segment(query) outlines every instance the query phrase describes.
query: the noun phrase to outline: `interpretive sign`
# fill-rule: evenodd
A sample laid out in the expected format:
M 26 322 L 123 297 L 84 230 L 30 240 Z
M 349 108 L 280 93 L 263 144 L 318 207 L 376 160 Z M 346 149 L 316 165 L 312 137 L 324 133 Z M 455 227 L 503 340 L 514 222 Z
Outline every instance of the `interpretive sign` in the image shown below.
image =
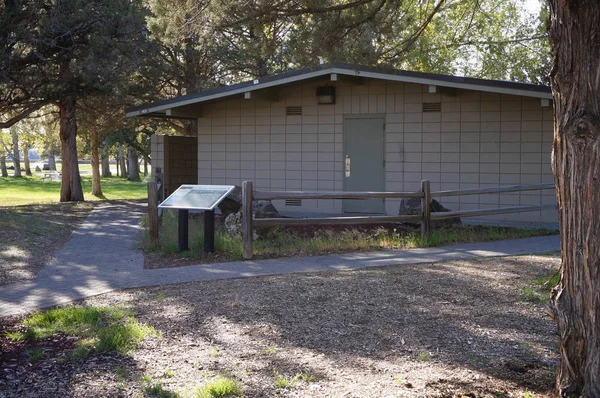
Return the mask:
M 212 185 L 182 185 L 157 207 L 165 209 L 173 209 L 178 210 L 178 231 L 179 251 L 188 251 L 188 214 L 189 210 L 204 210 L 204 252 L 210 252 L 214 251 L 214 227 L 215 217 L 214 208 L 236 187 L 232 186 Z
M 212 210 L 236 187 L 232 186 L 212 185 L 182 185 L 173 193 L 157 207 L 161 208 L 196 210 Z

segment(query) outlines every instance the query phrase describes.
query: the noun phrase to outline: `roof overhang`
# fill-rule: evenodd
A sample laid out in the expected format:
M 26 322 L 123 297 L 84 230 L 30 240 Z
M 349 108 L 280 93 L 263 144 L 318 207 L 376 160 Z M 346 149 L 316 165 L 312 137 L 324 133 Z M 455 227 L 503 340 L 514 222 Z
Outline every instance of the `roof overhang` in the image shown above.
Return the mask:
M 452 76 L 418 72 L 395 70 L 380 70 L 376 68 L 359 67 L 345 64 L 324 64 L 314 68 L 305 68 L 289 72 L 228 86 L 221 87 L 200 93 L 183 96 L 148 104 L 127 108 L 126 117 L 138 116 L 182 118 L 196 118 L 201 117 L 201 109 L 200 104 L 278 86 L 286 85 L 330 75 L 357 77 L 452 88 L 545 99 L 553 99 L 550 87 L 530 84 Z

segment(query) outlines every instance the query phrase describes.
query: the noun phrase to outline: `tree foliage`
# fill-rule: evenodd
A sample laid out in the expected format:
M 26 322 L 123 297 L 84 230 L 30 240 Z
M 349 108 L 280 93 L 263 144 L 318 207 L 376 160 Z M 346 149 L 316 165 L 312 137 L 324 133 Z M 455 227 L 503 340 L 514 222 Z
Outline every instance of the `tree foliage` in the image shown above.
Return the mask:
M 3 0 L 0 5 L 0 128 L 8 127 L 46 106 L 57 108 L 64 164 L 62 200 L 81 199 L 75 139 L 80 123 L 85 131 L 90 131 L 90 119 L 103 125 L 98 131 L 101 142 L 124 142 L 144 154 L 142 139 L 159 130 L 170 129 L 181 134 L 194 134 L 193 122 L 171 120 L 140 120 L 124 122 L 122 105 L 154 101 L 327 61 L 539 83 L 544 82 L 549 65 L 544 20 L 548 14 L 523 16 L 523 0 L 280 0 L 194 0 L 132 0 Z M 92 103 L 107 105 L 96 111 L 89 110 Z M 117 139 L 101 139 L 114 134 Z
M 0 127 L 8 127 L 45 105 L 56 105 L 59 110 L 63 165 L 61 201 L 83 200 L 78 168 L 76 147 L 77 123 L 76 105 L 82 99 L 99 96 L 112 96 L 123 97 L 128 90 L 136 87 L 130 84 L 141 65 L 146 65 L 145 58 L 148 46 L 144 7 L 140 1 L 100 0 L 5 0 L 0 8 L 0 112 L 4 115 L 11 114 L 10 118 L 0 122 Z

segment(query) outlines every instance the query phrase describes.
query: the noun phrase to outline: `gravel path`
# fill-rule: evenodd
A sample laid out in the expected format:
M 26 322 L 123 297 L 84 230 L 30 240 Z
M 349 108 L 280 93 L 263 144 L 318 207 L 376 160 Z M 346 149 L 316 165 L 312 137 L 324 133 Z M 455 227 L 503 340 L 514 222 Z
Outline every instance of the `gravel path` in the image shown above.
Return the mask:
M 123 288 L 164 285 L 185 282 L 332 270 L 351 270 L 383 265 L 429 263 L 450 260 L 540 253 L 560 250 L 559 236 L 538 237 L 518 240 L 465 244 L 441 247 L 406 250 L 395 250 L 366 253 L 355 253 L 308 257 L 233 262 L 162 269 L 143 269 L 144 259 L 136 241 L 142 232 L 138 222 L 145 209 L 145 205 L 126 203 L 126 204 L 99 206 L 93 210 L 85 223 L 75 231 L 70 241 L 57 253 L 55 258 L 30 282 L 0 287 L 0 317 L 20 314 L 57 305 Z

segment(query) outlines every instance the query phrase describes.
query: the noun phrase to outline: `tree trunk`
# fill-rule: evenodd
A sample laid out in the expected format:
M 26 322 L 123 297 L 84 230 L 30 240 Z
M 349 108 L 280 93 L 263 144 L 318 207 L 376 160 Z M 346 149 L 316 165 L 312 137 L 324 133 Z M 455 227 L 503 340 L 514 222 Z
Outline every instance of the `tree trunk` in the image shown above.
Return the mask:
M 19 153 L 18 138 L 17 128 L 14 124 L 10 129 L 11 134 L 12 138 L 13 150 L 13 159 L 14 173 L 14 177 L 21 177 L 21 169 Z
M 57 171 L 56 170 L 56 159 L 55 155 L 53 151 L 51 151 L 48 156 L 48 162 L 49 170 Z
M 29 147 L 29 143 L 25 142 L 23 146 L 23 153 L 25 170 L 25 174 L 28 176 L 32 176 L 32 174 L 30 166 L 29 153 L 28 155 Z
M 92 128 L 91 144 L 92 160 L 91 158 L 92 168 L 92 195 L 98 196 L 102 196 L 102 192 L 100 179 L 99 160 L 98 135 L 98 132 L 96 128 Z
M 116 170 L 116 176 L 120 176 L 120 165 L 118 153 L 116 157 L 115 156 Z
M 50 143 L 49 142 L 46 146 L 46 151 L 48 158 L 48 164 L 49 170 L 56 170 L 55 147 Z
M 125 156 L 125 152 L 123 148 L 123 145 L 119 145 L 118 152 L 118 160 L 120 164 L 121 168 L 121 177 L 123 178 L 127 178 L 127 169 Z
M 138 168 L 138 164 L 137 159 L 138 161 L 137 151 L 130 146 L 129 145 L 127 150 L 128 164 L 128 180 L 133 181 L 141 181 L 139 174 Z
M 105 140 L 102 146 L 102 156 L 101 160 L 102 172 L 102 177 L 111 177 L 112 175 L 110 169 L 110 160 L 108 150 L 109 150 L 108 145 Z
M 148 175 L 148 163 L 146 157 L 144 157 L 143 162 L 143 169 L 144 177 L 147 177 Z
M 8 173 L 6 163 L 6 156 L 3 154 L 4 155 L 0 155 L 0 172 L 2 177 L 8 177 Z
M 75 201 L 83 201 L 84 199 L 79 171 L 77 153 L 76 138 L 77 132 L 76 109 L 76 99 L 72 95 L 59 101 L 60 135 L 62 151 L 62 180 L 60 198 L 60 202 Z
M 560 354 L 561 360 L 556 379 L 557 393 L 563 397 L 600 397 L 600 99 L 600 59 L 598 55 L 600 47 L 600 3 L 596 0 L 550 0 L 551 19 L 550 38 L 554 58 L 550 77 L 554 98 L 555 127 L 552 162 L 556 183 L 561 239 L 561 282 L 552 292 L 551 303 L 552 314 L 557 324 L 560 341 Z

